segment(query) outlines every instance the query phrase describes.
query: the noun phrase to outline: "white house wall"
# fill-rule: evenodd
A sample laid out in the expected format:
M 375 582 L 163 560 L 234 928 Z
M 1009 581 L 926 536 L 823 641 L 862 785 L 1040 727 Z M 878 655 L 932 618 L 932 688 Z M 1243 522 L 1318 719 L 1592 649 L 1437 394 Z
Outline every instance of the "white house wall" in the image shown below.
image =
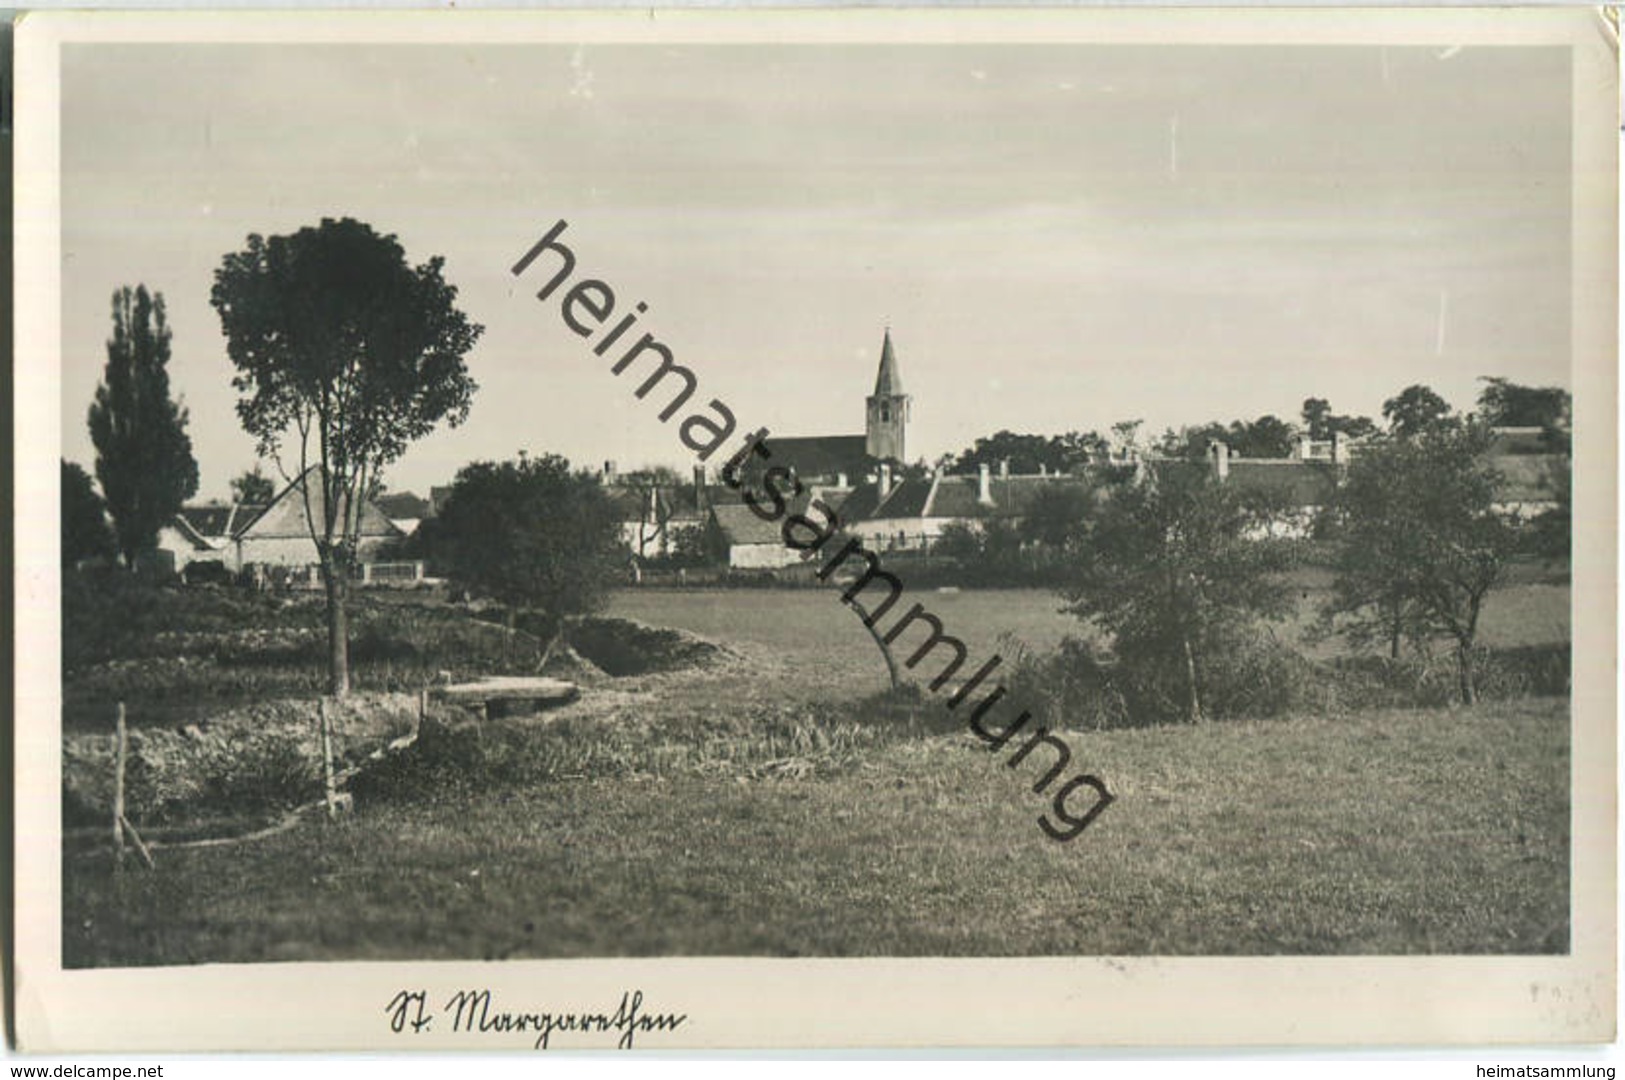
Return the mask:
M 729 567 L 741 569 L 775 569 L 802 564 L 800 554 L 782 543 L 762 543 L 758 544 L 732 544 L 729 548 Z

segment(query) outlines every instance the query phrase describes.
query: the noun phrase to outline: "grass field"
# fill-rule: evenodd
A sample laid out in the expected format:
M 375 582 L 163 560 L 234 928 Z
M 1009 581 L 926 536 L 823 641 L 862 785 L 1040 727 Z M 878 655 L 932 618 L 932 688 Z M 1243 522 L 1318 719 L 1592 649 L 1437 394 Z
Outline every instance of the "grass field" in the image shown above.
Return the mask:
M 608 613 L 687 630 L 718 640 L 743 641 L 767 647 L 787 661 L 796 690 L 855 698 L 885 689 L 887 677 L 883 659 L 855 613 L 841 601 L 839 588 L 750 590 L 624 590 L 613 596 Z M 907 602 L 919 602 L 943 620 L 946 631 L 962 638 L 976 663 L 998 651 L 1008 656 L 1012 640 L 1030 649 L 1052 649 L 1063 637 L 1080 629 L 1078 620 L 1060 611 L 1061 599 L 1045 590 L 927 592 Z M 893 608 L 899 618 L 906 607 Z
M 1017 775 L 961 734 L 921 735 L 848 760 L 833 776 L 765 780 L 749 773 L 642 775 L 496 787 L 466 798 L 362 804 L 353 818 L 234 848 L 162 852 L 159 872 L 112 873 L 104 857 L 72 862 L 64 914 L 65 962 L 71 966 L 321 959 L 476 958 L 638 955 L 1152 955 L 1491 953 L 1564 952 L 1568 946 L 1567 703 L 1545 698 L 1460 711 L 1370 712 L 1353 721 L 1301 720 L 1074 736 L 1074 750 L 1111 784 L 1119 800 L 1074 843 L 1048 841 L 1034 823 L 1047 804 Z
M 829 691 L 845 697 L 860 697 L 886 687 L 886 672 L 881 656 L 851 609 L 841 602 L 839 588 L 819 589 L 621 590 L 612 598 L 608 613 L 692 631 L 719 640 L 742 640 L 766 646 L 785 658 L 796 673 L 797 688 Z M 1064 636 L 1088 633 L 1083 623 L 1061 610 L 1062 600 L 1051 591 L 1035 589 L 990 589 L 922 593 L 906 601 L 922 603 L 966 643 L 974 662 L 997 652 L 1009 657 L 1017 645 L 1040 652 L 1052 649 Z M 1547 581 L 1519 580 L 1492 593 L 1484 608 L 1480 636 L 1486 646 L 1503 647 L 1567 641 L 1570 635 L 1569 586 Z M 1280 634 L 1308 654 L 1320 659 L 1349 651 L 1338 639 L 1318 641 L 1310 633 L 1330 576 L 1317 570 L 1295 575 L 1299 596 L 1294 616 L 1281 625 Z
M 616 594 L 607 613 L 690 630 L 735 646 L 724 664 L 594 682 L 580 701 L 539 724 L 509 730 L 516 772 L 468 772 L 426 781 L 386 773 L 358 789 L 354 816 L 331 825 L 313 819 L 275 837 L 224 848 L 160 850 L 158 871 L 113 871 L 106 851 L 70 842 L 64 852 L 63 963 L 74 967 L 311 959 L 453 959 L 633 955 L 1136 955 L 1562 953 L 1568 948 L 1569 711 L 1564 697 L 1527 697 L 1460 709 L 1378 710 L 1068 735 L 1076 765 L 1105 779 L 1117 800 L 1074 842 L 1054 843 L 1036 825 L 1050 801 L 1032 791 L 1036 770 L 1012 771 L 961 730 L 933 698 L 915 706 L 875 696 L 886 680 L 877 650 L 834 590 L 648 590 Z M 462 628 L 453 610 L 365 612 L 370 645 L 358 676 L 380 689 L 427 678 L 448 652 L 470 666 L 495 660 L 489 626 Z M 992 590 L 921 596 L 976 655 L 1050 646 L 1081 627 L 1041 590 Z M 252 694 L 317 677 L 302 641 L 260 677 L 219 648 L 208 663 L 182 662 L 184 636 L 148 644 L 142 660 L 86 667 L 108 686 L 138 685 L 155 658 L 169 680 L 147 706 L 155 724 L 196 685 Z M 1495 594 L 1485 612 L 1485 639 L 1498 647 L 1567 640 L 1567 587 L 1528 579 Z M 1301 607 L 1311 611 L 1320 583 L 1305 579 Z M 210 618 L 235 626 L 234 610 Z

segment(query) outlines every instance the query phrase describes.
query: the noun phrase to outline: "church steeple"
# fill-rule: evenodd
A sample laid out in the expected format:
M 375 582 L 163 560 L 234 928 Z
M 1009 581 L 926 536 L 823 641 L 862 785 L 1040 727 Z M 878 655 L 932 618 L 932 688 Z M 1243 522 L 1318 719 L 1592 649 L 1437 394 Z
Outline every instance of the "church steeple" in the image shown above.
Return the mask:
M 867 398 L 866 423 L 866 452 L 871 457 L 906 462 L 905 428 L 908 417 L 910 398 L 904 391 L 889 331 L 887 326 L 873 395 Z
M 885 332 L 881 359 L 874 391 L 874 396 L 902 396 L 904 393 L 889 332 L 888 326 Z

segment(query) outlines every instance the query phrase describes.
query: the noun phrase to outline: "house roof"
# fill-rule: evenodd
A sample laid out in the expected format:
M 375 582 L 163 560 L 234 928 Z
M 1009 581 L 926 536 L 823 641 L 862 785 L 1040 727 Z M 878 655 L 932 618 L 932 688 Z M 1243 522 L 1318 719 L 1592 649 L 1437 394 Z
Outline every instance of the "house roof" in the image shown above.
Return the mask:
M 605 494 L 616 513 L 617 518 L 622 521 L 642 521 L 646 518 L 648 503 L 648 491 L 633 488 L 616 486 L 605 489 Z
M 183 506 L 177 514 L 192 532 L 200 537 L 224 537 L 229 535 L 229 530 L 235 507 L 230 505 Z
M 703 515 L 702 497 L 693 484 L 667 484 L 652 488 L 660 521 L 692 522 L 700 520 Z M 619 519 L 627 522 L 648 520 L 651 489 L 648 485 L 623 484 L 617 483 L 605 487 L 605 493 L 615 508 Z M 726 488 L 708 487 L 703 499 L 707 502 L 713 501 L 713 495 Z
M 430 502 L 411 492 L 382 494 L 373 500 L 374 504 L 390 519 L 421 519 L 433 516 L 433 507 Z
M 182 540 L 186 544 L 194 550 L 217 550 L 209 540 L 200 534 L 189 522 L 183 511 L 175 515 L 169 526 Z
M 855 480 L 871 467 L 873 460 L 868 456 L 866 435 L 860 434 L 806 437 L 768 437 L 766 446 L 771 455 L 763 467 L 781 465 L 792 468 L 799 477 L 832 476 L 844 472 Z
M 940 476 L 928 502 L 917 513 L 932 518 L 1000 518 L 1024 516 L 1041 493 L 1067 487 L 1091 490 L 1095 487 L 1093 482 L 1081 476 L 1056 474 L 1034 475 L 991 476 L 989 480 L 990 505 L 980 501 L 980 475 L 956 474 Z M 894 517 L 888 506 L 879 516 Z
M 1558 475 L 1567 467 L 1565 457 L 1554 454 L 1520 454 L 1499 455 L 1492 457 L 1490 463 L 1502 476 L 1496 490 L 1496 500 L 1506 503 L 1531 502 L 1548 502 L 1554 499 L 1555 493 L 1550 482 L 1555 470 Z
M 1329 463 L 1288 459 L 1234 459 L 1229 464 L 1229 483 L 1241 490 L 1268 492 L 1278 495 L 1291 506 L 1301 508 L 1325 505 L 1331 501 L 1337 485 L 1337 467 Z
M 931 495 L 932 480 L 904 477 L 895 483 L 882 500 L 880 485 L 873 481 L 863 481 L 835 507 L 843 521 L 872 521 L 881 518 L 916 518 L 925 512 L 925 504 Z
M 811 491 L 805 490 L 787 502 L 783 514 L 770 521 L 765 521 L 749 506 L 742 502 L 713 504 L 710 511 L 727 539 L 733 544 L 766 544 L 784 545 L 783 523 L 794 515 L 802 515 L 822 525 L 827 517 L 820 509 L 809 510 L 814 495 Z M 844 525 L 849 519 L 834 505 L 832 492 L 822 492 L 817 497 L 836 513 L 837 525 Z
M 312 523 L 319 531 L 325 524 L 320 499 L 311 499 L 309 524 L 306 517 L 305 501 L 302 497 L 303 481 L 302 476 L 284 488 L 263 511 L 245 526 L 237 526 L 233 535 L 239 539 L 272 539 L 309 537 Z M 403 534 L 370 499 L 362 507 L 359 537 L 395 537 Z
M 1548 440 L 1546 429 L 1537 426 L 1525 427 L 1515 427 L 1506 426 L 1492 428 L 1492 454 L 1499 456 L 1534 454 L 1541 455 L 1548 454 L 1552 448 Z
M 189 533 L 207 541 L 220 542 L 233 538 L 260 516 L 267 508 L 265 504 L 236 503 L 228 506 L 218 505 L 185 506 L 177 514 L 177 518 Z
M 714 506 L 713 512 L 724 535 L 731 544 L 769 544 L 781 547 L 784 543 L 780 521 L 764 521 L 749 507 L 741 503 Z

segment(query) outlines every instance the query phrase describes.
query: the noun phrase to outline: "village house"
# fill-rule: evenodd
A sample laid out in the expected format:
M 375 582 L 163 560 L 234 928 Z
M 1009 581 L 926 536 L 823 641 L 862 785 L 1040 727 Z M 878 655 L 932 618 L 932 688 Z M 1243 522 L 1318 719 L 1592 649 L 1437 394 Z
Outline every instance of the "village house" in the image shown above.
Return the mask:
M 159 559 L 164 570 L 185 574 L 187 566 L 208 562 L 218 563 L 223 572 L 234 576 L 254 567 L 273 568 L 296 583 L 313 585 L 319 581 L 316 555 L 309 522 L 320 530 L 324 520 L 319 498 L 312 500 L 308 520 L 301 480 L 294 480 L 264 506 L 252 504 L 210 505 L 183 508 L 159 534 Z M 363 584 L 422 580 L 422 563 L 384 563 L 388 546 L 406 535 L 371 499 L 362 508 L 357 556 L 358 578 Z
M 431 503 L 411 492 L 381 494 L 372 502 L 404 536 L 414 534 L 423 521 L 434 517 L 434 509 Z
M 1268 530 L 1270 535 L 1299 538 L 1310 536 L 1321 512 L 1331 505 L 1343 477 L 1365 440 L 1349 439 L 1339 432 L 1330 440 L 1317 441 L 1301 436 L 1290 459 L 1237 458 L 1221 440 L 1209 444 L 1208 463 L 1217 479 L 1243 489 L 1275 494 L 1284 508 Z M 1543 428 L 1494 428 L 1488 463 L 1501 477 L 1493 509 L 1506 517 L 1527 521 L 1557 506 L 1555 490 L 1568 466 L 1566 457 L 1550 448 Z
M 234 540 L 235 531 L 250 522 L 265 510 L 264 504 L 211 503 L 202 505 L 183 507 L 159 532 L 154 560 L 155 569 L 162 575 L 187 574 L 188 567 L 199 569 L 208 564 L 216 564 L 219 573 L 236 573 L 237 564 Z
M 995 521 L 1014 526 L 1026 518 L 1035 501 L 1045 493 L 1071 489 L 1087 493 L 1097 489 L 1099 477 L 1043 471 L 1036 474 L 1012 474 L 1005 462 L 996 471 L 984 463 L 975 474 L 932 473 L 923 477 L 894 479 L 889 468 L 883 466 L 877 481 L 860 486 L 838 507 L 849 532 L 861 538 L 870 550 L 929 552 L 951 524 L 977 525 Z
M 662 559 L 674 554 L 683 536 L 702 530 L 706 526 L 711 501 L 717 494 L 708 488 L 703 466 L 694 466 L 691 483 L 658 482 L 646 474 L 620 475 L 613 461 L 606 461 L 601 474 L 603 484 L 620 521 L 622 539 L 629 551 L 639 559 Z

